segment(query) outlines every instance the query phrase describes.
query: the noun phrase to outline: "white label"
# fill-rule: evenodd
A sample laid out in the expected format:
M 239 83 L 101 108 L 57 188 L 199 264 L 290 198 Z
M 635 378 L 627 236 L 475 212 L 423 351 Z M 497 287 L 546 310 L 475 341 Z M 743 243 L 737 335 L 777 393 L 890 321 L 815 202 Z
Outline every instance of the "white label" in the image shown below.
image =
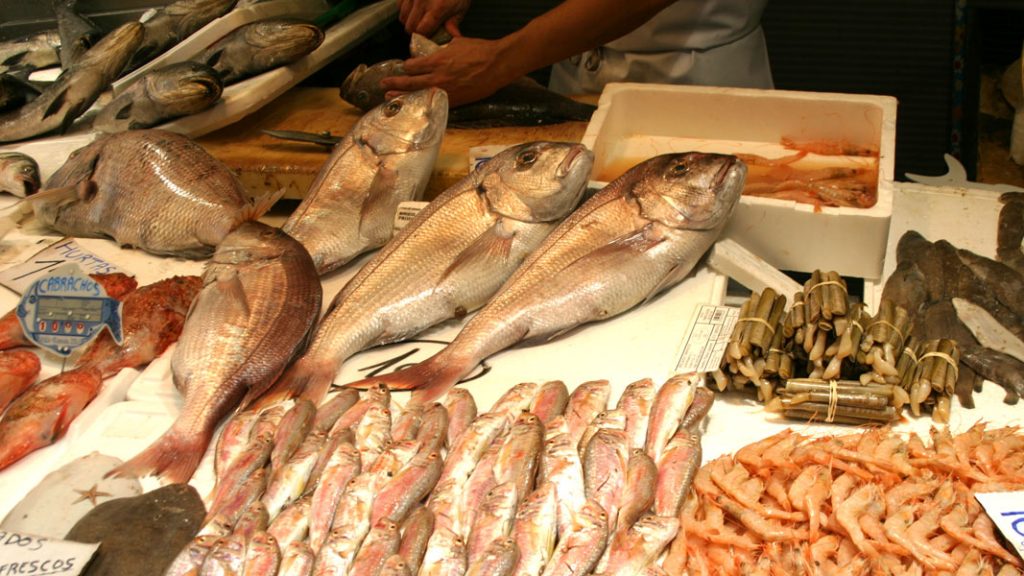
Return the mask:
M 487 145 L 485 146 L 477 146 L 469 148 L 469 168 L 470 172 L 474 171 L 491 158 L 509 147 L 508 145 Z
M 676 373 L 701 372 L 710 372 L 718 369 L 739 314 L 739 308 L 709 305 L 700 305 L 685 341 L 682 352 L 676 366 Z
M 988 515 L 1006 539 L 1014 547 L 1018 554 L 1024 557 L 1024 491 L 1009 492 L 978 493 L 974 496 L 982 505 Z
M 42 250 L 23 263 L 12 266 L 0 273 L 0 283 L 21 295 L 38 279 L 48 274 L 55 268 L 64 264 L 71 263 L 78 265 L 86 274 L 100 273 L 105 274 L 121 272 L 114 264 L 82 248 L 73 239 L 63 239 Z
M 397 208 L 393 225 L 393 229 L 397 232 L 403 228 L 417 216 L 429 203 L 424 201 L 407 201 L 399 203 Z
M 0 575 L 38 576 L 57 575 L 77 575 L 82 573 L 88 562 L 100 546 L 96 543 L 92 544 L 50 539 L 0 530 Z

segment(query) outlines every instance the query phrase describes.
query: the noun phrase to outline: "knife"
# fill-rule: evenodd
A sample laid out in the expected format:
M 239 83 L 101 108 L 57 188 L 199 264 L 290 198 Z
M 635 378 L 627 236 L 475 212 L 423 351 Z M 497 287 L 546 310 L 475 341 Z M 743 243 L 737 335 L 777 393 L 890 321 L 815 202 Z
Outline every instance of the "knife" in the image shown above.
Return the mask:
M 281 139 L 305 142 L 314 143 L 329 147 L 333 147 L 337 143 L 342 140 L 342 137 L 333 135 L 328 131 L 317 133 L 289 130 L 277 130 L 265 129 L 260 131 L 269 136 Z

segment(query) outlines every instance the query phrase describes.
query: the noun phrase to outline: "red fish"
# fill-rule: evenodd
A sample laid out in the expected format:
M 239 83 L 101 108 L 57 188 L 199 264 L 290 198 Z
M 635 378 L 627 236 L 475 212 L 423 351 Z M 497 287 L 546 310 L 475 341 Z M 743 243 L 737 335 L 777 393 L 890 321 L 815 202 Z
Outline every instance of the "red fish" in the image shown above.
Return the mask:
M 26 350 L 0 351 L 0 415 L 11 402 L 34 382 L 40 371 L 41 365 L 38 355 Z

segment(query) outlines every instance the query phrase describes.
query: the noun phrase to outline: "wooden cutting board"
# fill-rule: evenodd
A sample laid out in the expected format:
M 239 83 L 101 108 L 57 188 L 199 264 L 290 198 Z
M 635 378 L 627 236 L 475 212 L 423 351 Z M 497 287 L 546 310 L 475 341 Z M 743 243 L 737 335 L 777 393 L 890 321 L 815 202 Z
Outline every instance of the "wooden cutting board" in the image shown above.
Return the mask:
M 254 114 L 230 126 L 197 139 L 211 153 L 237 172 L 248 190 L 256 197 L 285 188 L 285 198 L 302 199 L 330 151 L 326 147 L 314 144 L 281 140 L 261 133 L 263 129 L 293 130 L 317 133 L 326 131 L 336 135 L 344 135 L 362 115 L 361 111 L 340 99 L 337 88 L 310 88 L 299 87 L 291 90 Z M 476 146 L 491 145 L 508 145 L 535 140 L 580 141 L 587 126 L 585 122 L 569 122 L 550 126 L 471 129 L 450 128 L 446 131 L 434 171 L 424 197 L 430 200 L 469 172 L 469 149 Z

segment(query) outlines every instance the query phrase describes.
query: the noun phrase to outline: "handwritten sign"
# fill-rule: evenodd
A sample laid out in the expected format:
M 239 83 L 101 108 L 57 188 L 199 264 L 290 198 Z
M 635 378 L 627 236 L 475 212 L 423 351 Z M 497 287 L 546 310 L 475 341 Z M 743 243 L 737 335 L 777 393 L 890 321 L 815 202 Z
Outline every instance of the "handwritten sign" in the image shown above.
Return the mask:
M 710 305 L 700 305 L 683 346 L 683 350 L 677 363 L 676 373 L 699 372 L 710 372 L 718 369 L 739 314 L 738 308 Z
M 105 274 L 121 272 L 114 264 L 84 249 L 74 239 L 64 239 L 51 245 L 29 258 L 26 262 L 15 265 L 0 272 L 0 283 L 22 295 L 37 279 L 50 273 L 54 268 L 68 263 L 72 263 L 77 265 L 88 274 L 99 273 Z
M 91 558 L 99 547 L 98 543 L 90 544 L 50 539 L 0 530 L 0 576 L 16 575 L 20 576 L 77 575 L 82 573 Z
M 1024 557 L 1024 491 L 1009 492 L 978 493 L 974 496 L 982 505 L 990 518 L 1006 539 L 1014 548 L 1019 556 Z

